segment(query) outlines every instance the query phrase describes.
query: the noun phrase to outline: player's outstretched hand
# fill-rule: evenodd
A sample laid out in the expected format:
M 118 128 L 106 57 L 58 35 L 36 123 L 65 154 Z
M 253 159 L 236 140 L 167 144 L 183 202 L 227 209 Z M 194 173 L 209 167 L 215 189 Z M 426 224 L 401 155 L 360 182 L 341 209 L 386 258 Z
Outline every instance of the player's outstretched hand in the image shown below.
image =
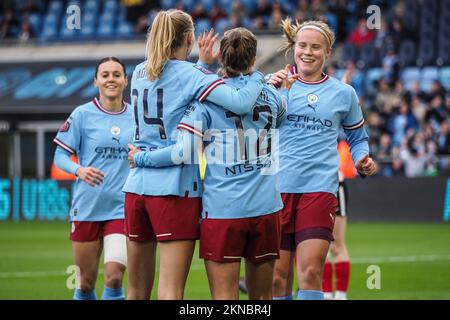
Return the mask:
M 105 176 L 105 174 L 99 170 L 93 167 L 79 167 L 76 173 L 79 178 L 83 181 L 89 185 L 93 187 L 102 183 Z
M 284 69 L 282 69 L 273 74 L 269 81 L 267 82 L 277 87 L 280 87 L 284 89 L 290 89 L 290 88 L 297 78 L 299 74 L 293 74 L 289 76 L 289 71 L 292 65 L 288 64 L 287 64 Z
M 375 174 L 378 170 L 378 166 L 374 160 L 366 154 L 363 158 L 358 161 L 357 165 L 357 169 L 359 173 L 366 176 L 370 176 Z
M 141 152 L 141 150 L 133 145 L 132 144 L 128 144 L 128 148 L 131 150 L 128 153 L 128 159 L 130 166 L 130 168 L 135 168 L 136 166 L 136 164 L 134 160 L 134 155 L 139 152 Z
M 213 65 L 219 54 L 219 50 L 213 51 L 213 47 L 219 35 L 218 33 L 214 35 L 214 30 L 213 28 L 208 32 L 204 31 L 203 33 L 198 36 L 199 57 L 200 61 L 208 65 Z

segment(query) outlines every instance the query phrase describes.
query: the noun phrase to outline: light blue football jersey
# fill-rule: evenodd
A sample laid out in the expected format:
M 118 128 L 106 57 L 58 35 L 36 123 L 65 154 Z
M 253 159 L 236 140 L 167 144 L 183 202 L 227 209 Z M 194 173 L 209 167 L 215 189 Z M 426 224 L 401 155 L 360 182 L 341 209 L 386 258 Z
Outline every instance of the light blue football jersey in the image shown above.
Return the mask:
M 132 108 L 127 104 L 120 112 L 114 113 L 108 111 L 101 106 L 96 98 L 92 101 L 76 108 L 61 128 L 54 141 L 58 146 L 71 153 L 77 155 L 80 165 L 84 167 L 95 167 L 104 173 L 105 177 L 102 183 L 94 188 L 79 179 L 74 182 L 73 197 L 70 213 L 70 221 L 101 221 L 124 218 L 124 195 L 121 191 L 129 172 L 129 165 L 127 160 L 128 144 L 132 142 L 133 134 L 132 119 Z
M 276 139 L 275 131 L 277 117 L 284 115 L 285 101 L 273 86 L 265 85 L 260 95 L 250 113 L 241 116 L 209 102 L 202 103 L 192 102 L 186 111 L 178 127 L 203 137 L 205 154 L 207 165 L 204 180 L 204 188 L 202 197 L 203 207 L 203 217 L 216 218 L 239 218 L 259 216 L 276 212 L 282 208 L 281 196 L 276 186 L 276 174 L 273 153 L 271 149 L 276 143 L 271 139 Z M 237 88 L 242 87 L 246 82 L 248 77 L 241 76 L 223 80 L 228 84 Z
M 355 90 L 350 86 L 332 77 L 325 75 L 321 81 L 313 82 L 295 81 L 287 95 L 287 108 L 285 120 L 280 127 L 280 159 L 279 184 L 281 193 L 296 193 L 327 192 L 336 194 L 338 187 L 338 172 L 339 160 L 337 148 L 337 140 L 341 125 L 347 134 L 353 130 L 359 134 L 358 139 L 350 139 L 352 156 L 355 162 L 368 152 L 368 137 L 363 128 L 364 120 Z
M 132 103 L 134 107 L 134 122 L 135 126 L 134 139 L 134 145 L 146 151 L 151 151 L 167 147 L 176 143 L 176 131 L 187 105 L 194 99 L 201 101 L 207 100 L 212 92 L 216 93 L 216 88 L 225 83 L 217 75 L 201 66 L 187 61 L 175 60 L 170 60 L 165 63 L 164 69 L 159 78 L 154 81 L 150 81 L 145 70 L 145 62 L 138 65 L 134 71 L 131 82 L 131 89 Z M 159 168 L 136 168 L 132 169 L 122 191 L 143 195 L 173 195 L 195 197 L 201 196 L 201 185 L 197 164 L 186 164 L 178 166 Z M 253 100 L 247 103 L 254 103 L 260 91 L 248 89 L 249 97 L 254 96 Z M 258 83 L 255 88 L 262 88 L 263 83 Z M 215 94 L 216 98 L 220 103 L 221 97 Z

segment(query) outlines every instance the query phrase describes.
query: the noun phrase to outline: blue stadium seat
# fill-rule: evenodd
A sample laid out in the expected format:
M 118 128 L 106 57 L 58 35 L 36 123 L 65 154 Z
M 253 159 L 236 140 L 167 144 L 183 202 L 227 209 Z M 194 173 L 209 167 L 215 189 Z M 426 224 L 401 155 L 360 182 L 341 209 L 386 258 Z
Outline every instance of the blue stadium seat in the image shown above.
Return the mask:
M 99 6 L 99 1 L 95 0 L 87 0 L 84 6 L 84 10 L 90 13 L 94 13 L 94 14 L 98 12 Z
M 399 56 L 399 63 L 401 67 L 411 66 L 415 63 L 416 57 L 416 46 L 414 41 L 410 40 L 403 40 L 400 45 L 398 54 Z
M 60 27 L 59 38 L 66 40 L 73 39 L 79 34 L 79 31 L 76 29 L 69 29 L 67 26 L 66 21 L 67 21 L 65 16 L 64 15 L 61 19 Z
M 434 81 L 439 79 L 439 69 L 436 67 L 426 67 L 422 69 L 420 82 L 422 90 L 426 91 L 426 93 L 433 82 Z
M 97 30 L 97 35 L 101 37 L 106 37 L 106 38 L 114 35 L 114 29 L 113 16 L 108 14 L 103 14 L 100 18 Z
M 166 10 L 174 7 L 177 2 L 177 0 L 160 0 L 160 4 L 162 9 Z
M 419 46 L 417 59 L 416 64 L 419 66 L 434 65 L 436 62 L 436 57 L 435 42 L 431 39 L 422 39 Z
M 374 68 L 367 70 L 365 79 L 366 83 L 365 82 L 366 92 L 373 92 L 375 89 L 374 82 L 382 78 L 383 74 L 383 69 L 381 68 Z
M 206 12 L 208 12 L 212 9 L 215 4 L 215 0 L 202 0 L 200 1 L 199 2 L 204 5 L 203 6 Z
M 222 18 L 217 21 L 215 27 L 215 31 L 223 35 L 224 32 L 230 28 L 230 23 L 228 19 L 226 18 Z
M 245 8 L 247 13 L 248 14 L 249 14 L 256 9 L 257 5 L 257 1 L 251 0 L 241 0 L 241 2 Z
M 349 43 L 346 43 L 344 46 L 343 51 L 342 58 L 340 62 L 339 61 L 340 67 L 344 67 L 346 62 L 351 61 L 353 61 L 355 64 L 359 58 L 359 50 L 357 46 L 353 44 Z
M 95 14 L 89 11 L 85 11 L 84 15 L 82 16 L 81 23 L 81 28 L 80 32 L 83 37 L 89 37 L 94 35 L 96 29 L 97 17 Z
M 408 67 L 404 69 L 403 69 L 400 74 L 400 78 L 404 84 L 404 85 L 407 90 L 411 89 L 411 85 L 413 81 L 420 81 L 421 75 L 420 69 L 416 67 Z
M 223 10 L 227 13 L 230 14 L 232 9 L 232 4 L 233 0 L 217 0 L 218 4 L 221 8 Z
M 195 24 L 195 28 L 196 36 L 197 36 L 201 33 L 205 31 L 209 31 L 211 28 L 212 27 L 210 21 L 207 19 L 199 19 Z
M 439 79 L 442 84 L 446 89 L 446 90 L 450 90 L 450 67 L 448 66 L 440 69 L 439 75 Z
M 63 2 L 58 0 L 52 0 L 54 1 L 50 2 L 48 9 L 48 14 L 52 13 L 53 14 L 60 14 L 63 8 Z
M 33 13 L 29 16 L 28 21 L 29 23 L 32 31 L 33 31 L 35 35 L 38 35 L 40 33 L 42 24 L 42 18 L 41 14 L 35 13 Z
M 366 43 L 362 48 L 360 52 L 360 58 L 358 62 L 358 66 L 365 69 L 379 66 L 380 59 L 377 51 L 373 44 L 374 43 Z
M 116 32 L 119 36 L 124 37 L 132 36 L 134 31 L 133 29 L 133 25 L 125 21 L 122 21 L 118 24 Z
M 41 36 L 45 38 L 51 38 L 56 36 L 58 32 L 57 33 L 58 27 L 58 16 L 52 13 L 50 13 L 45 16 L 42 29 L 41 32 Z
M 118 7 L 118 2 L 115 0 L 106 0 L 105 4 L 104 2 L 103 13 L 108 13 L 106 12 L 113 14 L 115 13 Z

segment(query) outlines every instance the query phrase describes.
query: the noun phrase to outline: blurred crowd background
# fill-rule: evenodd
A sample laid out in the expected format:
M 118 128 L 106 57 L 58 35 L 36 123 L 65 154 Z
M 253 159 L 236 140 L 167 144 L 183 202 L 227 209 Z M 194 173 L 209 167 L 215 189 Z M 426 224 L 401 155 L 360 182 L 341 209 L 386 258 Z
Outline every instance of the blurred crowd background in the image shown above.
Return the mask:
M 140 39 L 144 37 L 155 15 L 160 9 L 177 8 L 190 13 L 194 18 L 197 34 L 212 27 L 219 33 L 238 26 L 249 28 L 259 36 L 281 34 L 280 23 L 283 18 L 290 17 L 300 22 L 313 19 L 326 21 L 335 32 L 337 37 L 334 53 L 327 69 L 328 74 L 341 78 L 345 69 L 352 72 L 352 85 L 357 92 L 364 112 L 370 137 L 371 154 L 381 165 L 380 176 L 404 176 L 411 177 L 449 175 L 450 169 L 450 0 L 377 0 L 223 0 L 162 0 L 158 1 L 132 0 L 80 0 L 76 1 L 40 0 L 2 0 L 0 6 L 0 46 L 45 46 L 57 42 L 82 42 Z M 72 30 L 66 27 L 66 9 L 75 4 L 81 11 L 81 28 Z M 370 5 L 377 5 L 381 12 L 378 29 L 369 29 L 366 22 L 373 12 L 366 12 Z

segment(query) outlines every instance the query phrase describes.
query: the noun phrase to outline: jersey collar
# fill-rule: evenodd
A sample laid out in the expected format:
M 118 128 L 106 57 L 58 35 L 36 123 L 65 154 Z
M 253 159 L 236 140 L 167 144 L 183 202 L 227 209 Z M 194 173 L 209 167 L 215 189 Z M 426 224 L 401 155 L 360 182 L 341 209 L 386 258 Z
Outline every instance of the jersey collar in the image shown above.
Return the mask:
M 320 84 L 328 80 L 329 78 L 330 77 L 326 74 L 322 72 L 322 79 L 321 79 L 317 81 L 309 81 L 302 79 L 299 76 L 297 79 L 300 83 L 312 85 Z M 295 66 L 294 65 L 291 69 L 291 74 L 293 74 L 297 73 L 297 67 Z
M 121 110 L 117 112 L 113 112 L 109 111 L 103 107 L 101 105 L 99 100 L 95 97 L 92 102 L 93 102 L 96 107 L 101 111 L 107 114 L 112 115 L 118 115 L 123 114 L 127 109 L 128 105 L 124 100 L 123 102 L 123 106 Z

